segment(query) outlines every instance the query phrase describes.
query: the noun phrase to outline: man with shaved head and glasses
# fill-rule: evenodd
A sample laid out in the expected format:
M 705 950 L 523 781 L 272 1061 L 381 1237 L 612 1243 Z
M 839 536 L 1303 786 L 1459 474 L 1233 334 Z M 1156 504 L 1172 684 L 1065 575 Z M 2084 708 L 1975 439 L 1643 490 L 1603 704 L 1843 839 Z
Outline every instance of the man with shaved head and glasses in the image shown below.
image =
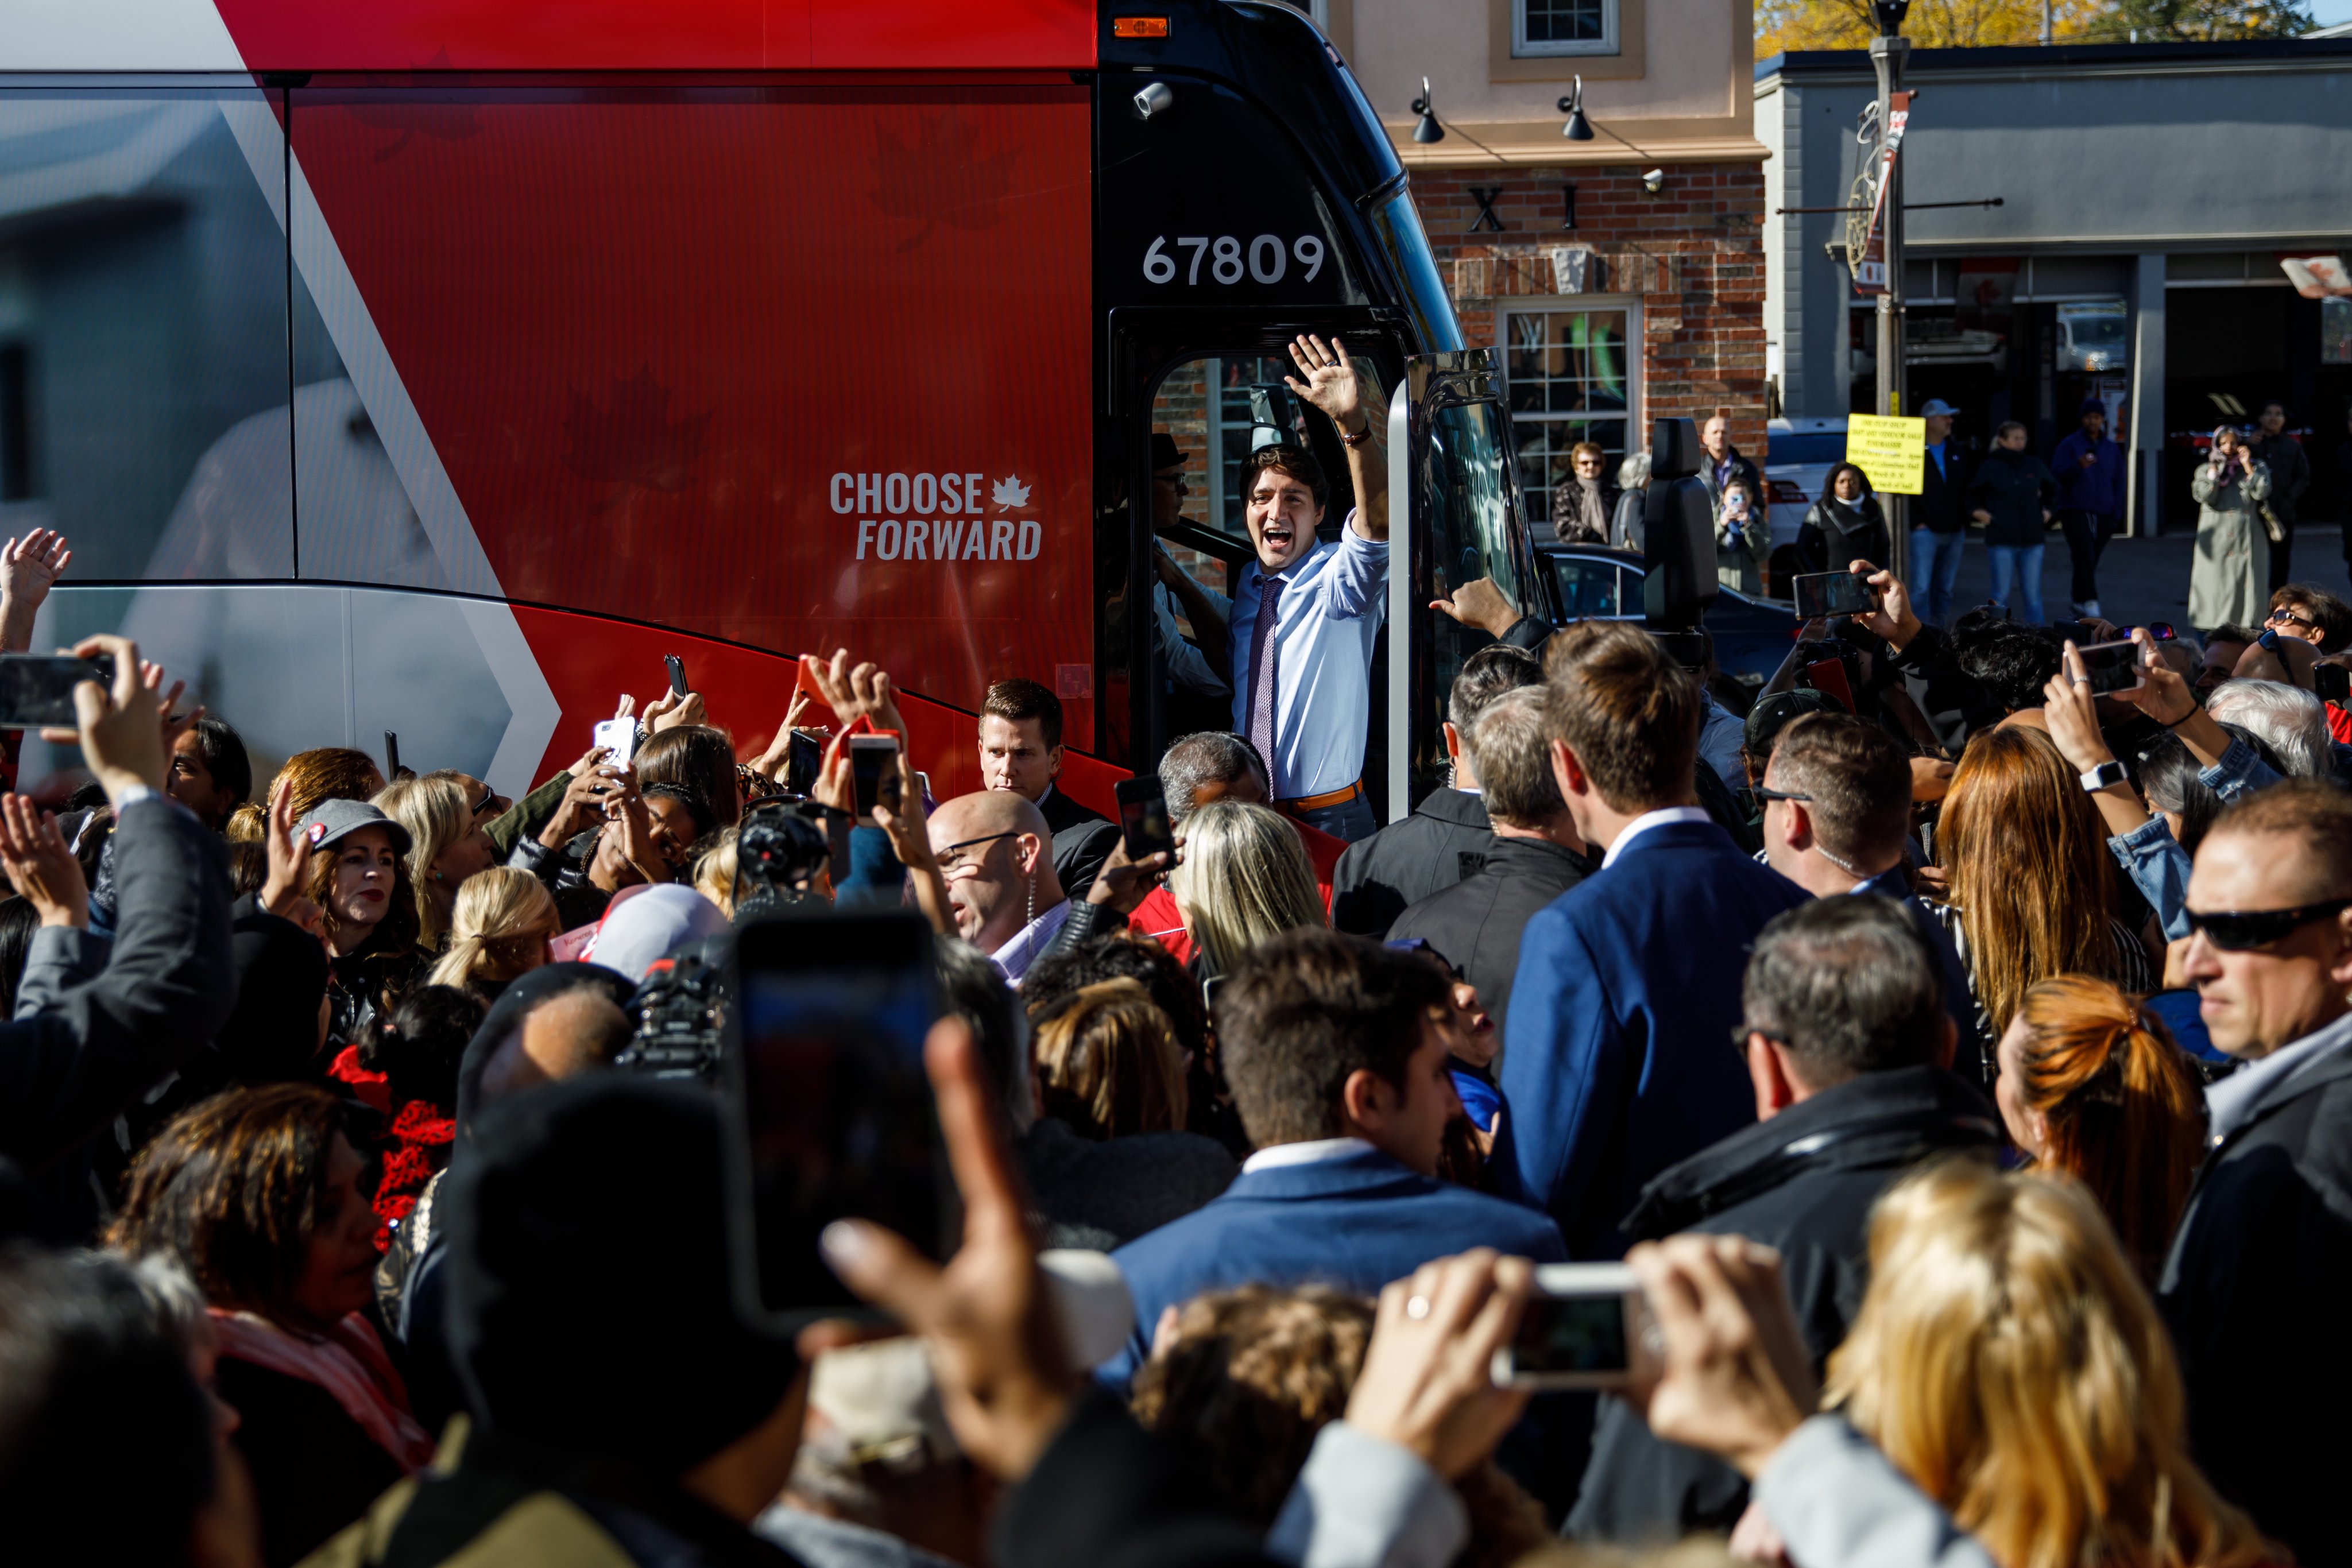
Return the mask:
M 2158 1289 L 2185 1371 L 2193 1456 L 2217 1487 L 2305 1563 L 2347 1561 L 2336 1496 L 2345 1410 L 2352 1407 L 2352 1336 L 2345 1323 L 2352 1298 L 2352 795 L 2320 780 L 2290 780 L 2247 798 L 2221 814 L 2199 847 L 2185 899 L 2190 938 L 2184 967 L 2213 1044 L 2242 1064 L 2208 1090 L 2208 1150 Z

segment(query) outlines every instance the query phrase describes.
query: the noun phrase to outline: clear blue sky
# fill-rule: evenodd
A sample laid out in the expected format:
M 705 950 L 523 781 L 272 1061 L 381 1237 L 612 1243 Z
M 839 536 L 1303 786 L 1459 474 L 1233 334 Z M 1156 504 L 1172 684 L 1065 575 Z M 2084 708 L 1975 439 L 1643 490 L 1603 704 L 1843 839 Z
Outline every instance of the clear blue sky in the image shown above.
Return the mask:
M 2352 20 L 2352 0 L 2313 0 L 2311 10 L 2316 23 L 2321 26 L 2330 26 Z

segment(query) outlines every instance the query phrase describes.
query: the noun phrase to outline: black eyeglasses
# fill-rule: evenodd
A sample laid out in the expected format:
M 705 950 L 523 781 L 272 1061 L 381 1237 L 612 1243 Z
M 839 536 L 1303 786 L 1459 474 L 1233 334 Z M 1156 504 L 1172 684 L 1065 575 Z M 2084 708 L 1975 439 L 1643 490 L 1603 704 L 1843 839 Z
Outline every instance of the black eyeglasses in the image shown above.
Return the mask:
M 1770 801 L 1774 800 L 1812 803 L 1813 798 L 1808 793 L 1778 790 L 1760 786 L 1751 787 L 1750 793 L 1754 799 L 1759 801 Z
M 2286 937 L 2302 925 L 2334 916 L 2352 904 L 2352 898 L 2338 899 L 2277 911 L 2211 912 L 2185 911 L 2186 919 L 2192 934 L 2202 933 L 2215 947 L 2227 951 L 2247 951 L 2267 946 Z
M 1003 839 L 1018 836 L 1020 830 L 1009 830 L 996 833 L 960 841 L 943 848 L 935 858 L 943 875 L 961 868 L 964 862 L 959 852 Z
M 2284 606 L 2271 611 L 2265 621 L 2265 625 L 2279 625 L 2298 626 L 2315 632 L 2320 628 L 2316 622 L 2298 614 Z

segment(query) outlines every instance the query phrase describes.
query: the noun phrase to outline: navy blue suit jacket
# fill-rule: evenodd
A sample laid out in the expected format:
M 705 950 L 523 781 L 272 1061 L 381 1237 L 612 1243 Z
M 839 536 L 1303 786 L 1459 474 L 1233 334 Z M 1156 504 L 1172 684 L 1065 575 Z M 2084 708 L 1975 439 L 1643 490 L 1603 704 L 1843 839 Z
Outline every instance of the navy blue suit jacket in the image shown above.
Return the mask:
M 1618 1228 L 1652 1176 L 1755 1121 L 1752 1084 L 1729 1032 L 1741 1019 L 1741 982 L 1750 944 L 1768 920 L 1811 899 L 1804 889 L 1750 859 L 1713 822 L 1666 822 L 1633 838 L 1616 862 L 1565 894 L 1529 920 L 1523 936 L 1498 1082 L 1507 1110 L 1491 1168 L 1512 1195 L 1554 1216 L 1577 1259 L 1616 1259 L 1629 1244 Z
M 1161 1311 L 1206 1291 L 1257 1283 L 1278 1287 L 1318 1283 L 1369 1296 L 1432 1260 L 1481 1246 L 1542 1262 L 1566 1261 L 1568 1255 L 1553 1222 L 1514 1204 L 1415 1173 L 1385 1154 L 1367 1149 L 1321 1162 L 1243 1173 L 1223 1194 L 1196 1211 L 1132 1241 L 1114 1253 L 1134 1300 L 1137 1320 L 1125 1351 L 1097 1371 L 1101 1381 L 1122 1389 L 1146 1358 Z
M 1927 907 L 1911 889 L 1901 863 L 1854 889 L 1858 893 L 1874 893 L 1894 900 L 1912 921 L 1937 958 L 1942 977 L 1945 1009 L 1958 1029 L 1954 1061 L 1964 1078 L 1972 1074 L 1979 1056 L 1973 1042 L 1976 1032 L 1976 1003 L 1964 966 L 1950 937 Z

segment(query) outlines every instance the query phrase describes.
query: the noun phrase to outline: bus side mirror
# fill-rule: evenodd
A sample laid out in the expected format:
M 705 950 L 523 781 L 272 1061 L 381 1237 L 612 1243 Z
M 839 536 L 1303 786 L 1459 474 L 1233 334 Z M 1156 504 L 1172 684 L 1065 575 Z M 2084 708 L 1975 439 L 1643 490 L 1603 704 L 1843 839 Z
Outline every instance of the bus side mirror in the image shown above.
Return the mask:
M 1705 459 L 1695 421 L 1683 418 L 1662 418 L 1652 421 L 1652 479 L 1679 479 L 1700 474 Z
M 1717 596 L 1718 587 L 1711 499 L 1703 481 L 1691 477 L 1662 478 L 1654 476 L 1644 496 L 1644 613 L 1649 630 L 1677 631 L 1696 627 Z M 1690 431 L 1690 421 L 1659 421 L 1660 429 L 1672 423 Z

